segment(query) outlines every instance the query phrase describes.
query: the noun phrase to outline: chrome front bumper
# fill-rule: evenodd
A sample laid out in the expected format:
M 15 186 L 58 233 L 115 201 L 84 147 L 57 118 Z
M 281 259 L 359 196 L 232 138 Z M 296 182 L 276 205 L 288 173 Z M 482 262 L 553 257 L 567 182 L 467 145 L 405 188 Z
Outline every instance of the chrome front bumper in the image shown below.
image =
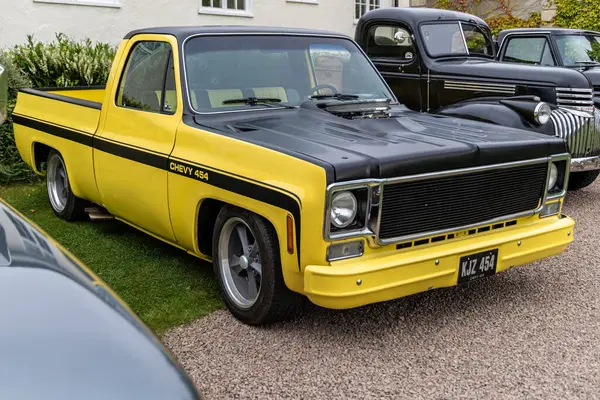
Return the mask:
M 582 115 L 562 107 L 553 111 L 551 115 L 551 119 L 555 130 L 555 135 L 562 138 L 566 141 L 569 152 L 571 156 L 571 172 L 595 170 L 600 169 L 600 110 L 594 108 L 594 117 Z
M 600 156 L 591 156 L 593 157 L 577 158 L 571 158 L 571 165 L 570 172 L 580 172 L 587 171 L 596 170 L 600 169 Z

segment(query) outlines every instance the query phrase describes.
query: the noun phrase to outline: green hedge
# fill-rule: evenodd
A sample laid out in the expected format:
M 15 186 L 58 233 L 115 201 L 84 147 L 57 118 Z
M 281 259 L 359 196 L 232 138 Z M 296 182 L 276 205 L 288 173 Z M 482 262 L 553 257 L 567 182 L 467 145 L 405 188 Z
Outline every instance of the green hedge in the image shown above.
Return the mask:
M 589 30 L 600 31 L 600 0 L 550 0 L 549 4 L 554 4 L 556 7 L 556 15 L 552 22 L 556 26 L 566 28 L 587 29 Z
M 32 36 L 28 36 L 25 43 L 0 52 L 0 63 L 8 70 L 9 86 L 9 120 L 4 124 L 0 126 L 0 184 L 7 184 L 15 182 L 31 182 L 39 179 L 37 175 L 23 162 L 15 146 L 12 124 L 10 118 L 11 112 L 15 105 L 18 89 L 25 87 L 59 87 L 104 85 L 108 77 L 113 58 L 116 52 L 116 47 L 103 43 L 94 43 L 90 40 L 76 41 L 62 34 L 57 34 L 55 40 L 47 43 L 36 41 Z
M 17 46 L 12 50 L 14 64 L 31 80 L 34 87 L 58 87 L 103 85 L 107 80 L 116 49 L 108 44 L 104 43 L 93 43 L 88 39 L 78 42 L 62 34 L 57 34 L 55 41 L 48 43 L 39 42 L 34 40 L 33 36 L 28 36 L 25 44 Z
M 11 112 L 16 100 L 16 95 L 19 88 L 27 87 L 31 87 L 31 82 L 26 75 L 21 72 L 14 64 L 13 57 L 11 52 L 0 52 L 0 64 L 6 68 L 8 75 L 9 97 L 8 112 L 9 120 L 0 126 L 0 184 L 5 184 L 16 181 L 23 181 L 30 182 L 36 179 L 36 175 L 33 172 L 22 160 L 15 146 L 13 134 L 12 123 L 10 118 Z

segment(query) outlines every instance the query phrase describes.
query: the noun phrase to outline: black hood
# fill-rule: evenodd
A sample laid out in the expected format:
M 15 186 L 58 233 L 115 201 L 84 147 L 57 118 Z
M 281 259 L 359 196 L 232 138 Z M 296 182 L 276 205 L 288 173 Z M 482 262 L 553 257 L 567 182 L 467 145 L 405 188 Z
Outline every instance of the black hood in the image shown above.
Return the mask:
M 504 80 L 511 84 L 515 84 L 535 86 L 567 87 L 572 88 L 589 88 L 589 83 L 585 76 L 578 71 L 560 68 L 513 64 L 511 63 L 472 58 L 464 59 L 454 60 L 437 61 L 430 66 L 432 75 L 437 73 L 447 75 L 452 75 L 453 79 L 473 79 L 473 77 L 484 78 L 489 82 L 493 81 L 500 82 Z
M 212 116 L 184 116 L 185 123 L 269 148 L 321 165 L 328 171 L 328 181 L 344 181 L 367 178 L 386 178 L 532 159 L 566 152 L 564 140 L 528 131 L 514 129 L 457 118 L 423 114 L 408 111 L 403 107 L 394 107 L 391 118 L 367 119 L 346 119 L 332 115 L 325 111 L 300 108 L 299 109 L 258 112 L 230 113 Z

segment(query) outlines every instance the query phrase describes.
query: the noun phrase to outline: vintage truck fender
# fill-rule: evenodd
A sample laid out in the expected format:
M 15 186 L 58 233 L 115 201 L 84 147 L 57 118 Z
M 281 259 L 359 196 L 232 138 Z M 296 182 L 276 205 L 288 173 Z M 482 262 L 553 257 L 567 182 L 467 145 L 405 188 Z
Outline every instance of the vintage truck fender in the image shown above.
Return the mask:
M 493 98 L 483 99 L 479 98 L 467 100 L 440 108 L 434 113 L 443 115 L 464 118 L 474 120 L 520 129 L 524 129 L 554 136 L 554 129 L 551 121 L 542 125 L 537 124 L 529 117 L 532 113 L 527 110 L 538 103 L 532 100 L 515 98 L 511 99 L 501 99 Z

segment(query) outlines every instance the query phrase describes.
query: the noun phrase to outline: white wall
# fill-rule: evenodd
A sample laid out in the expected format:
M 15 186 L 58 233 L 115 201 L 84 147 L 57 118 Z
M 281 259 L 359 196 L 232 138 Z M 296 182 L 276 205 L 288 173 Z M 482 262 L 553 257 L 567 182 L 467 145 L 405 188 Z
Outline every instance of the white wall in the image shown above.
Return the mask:
M 52 40 L 56 32 L 63 32 L 78 39 L 88 37 L 94 40 L 106 41 L 115 44 L 130 30 L 154 26 L 177 25 L 203 25 L 220 24 L 283 26 L 332 30 L 354 36 L 354 0 L 318 0 L 318 4 L 309 4 L 284 0 L 253 0 L 252 9 L 252 17 L 222 16 L 199 14 L 199 0 L 120 0 L 120 7 L 116 8 L 69 4 L 56 4 L 37 2 L 33 0 L 0 0 L 0 48 L 23 43 L 27 34 L 34 34 L 38 40 Z M 383 7 L 392 5 L 392 0 L 381 0 Z M 401 6 L 408 6 L 409 0 L 401 0 Z

